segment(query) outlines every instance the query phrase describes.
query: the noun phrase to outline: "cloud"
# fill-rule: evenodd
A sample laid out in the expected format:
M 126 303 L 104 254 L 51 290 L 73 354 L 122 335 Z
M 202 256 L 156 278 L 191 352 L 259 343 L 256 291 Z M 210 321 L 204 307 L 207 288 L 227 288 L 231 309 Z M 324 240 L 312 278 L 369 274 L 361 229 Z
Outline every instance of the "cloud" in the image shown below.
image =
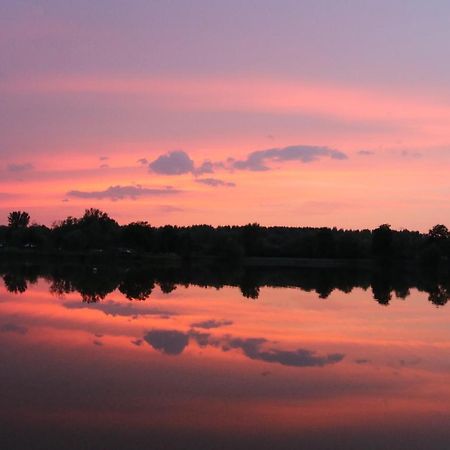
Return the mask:
M 109 160 L 109 157 L 107 156 L 100 156 L 99 159 L 100 161 L 104 161 Z
M 29 330 L 25 327 L 14 323 L 8 322 L 10 323 L 6 323 L 1 326 L 0 327 L 0 332 L 4 332 L 21 334 L 22 335 L 26 334 Z
M 153 209 L 161 213 L 167 214 L 181 212 L 185 211 L 185 209 L 176 206 L 170 205 L 159 205 Z
M 409 158 L 407 157 L 415 158 L 419 158 L 423 156 L 422 153 L 414 151 L 403 150 L 400 154 L 403 157 Z
M 188 344 L 189 340 L 189 335 L 184 333 L 172 330 L 152 330 L 144 336 L 144 340 L 148 343 L 156 350 L 158 350 L 168 355 L 176 355 L 181 354 Z
M 217 164 L 212 162 L 208 160 L 206 160 L 198 167 L 194 169 L 194 174 L 197 175 L 209 174 L 214 173 L 215 169 L 217 166 Z M 218 163 L 219 165 L 222 163 Z
M 34 169 L 34 166 L 30 163 L 24 163 L 18 164 L 12 163 L 7 166 L 7 170 L 10 172 L 19 173 L 26 172 Z
M 275 148 L 264 150 L 255 151 L 249 154 L 245 160 L 234 160 L 231 162 L 232 168 L 240 170 L 261 171 L 266 171 L 271 169 L 266 163 L 271 162 L 299 161 L 306 163 L 312 162 L 324 157 L 340 160 L 347 159 L 347 155 L 343 152 L 325 147 L 296 145 L 282 148 Z
M 361 156 L 371 156 L 375 155 L 375 152 L 371 151 L 363 150 L 359 151 L 356 153 Z
M 329 158 L 339 160 L 344 160 L 348 158 L 346 154 L 340 151 L 326 147 L 299 145 L 295 145 L 282 148 L 273 148 L 264 150 L 260 150 L 249 153 L 246 158 L 241 160 L 229 157 L 224 161 L 213 162 L 209 160 L 205 160 L 198 168 L 191 157 L 184 151 L 180 150 L 172 151 L 160 156 L 148 165 L 150 171 L 158 174 L 171 175 L 193 174 L 195 176 L 214 173 L 218 170 L 239 170 L 262 171 L 270 170 L 268 163 L 273 162 L 299 161 L 305 163 L 312 162 L 322 158 Z M 200 183 L 208 184 L 212 186 L 233 186 L 233 184 L 210 178 L 195 180 Z M 147 161 L 144 157 L 137 161 L 144 165 Z
M 194 173 L 194 162 L 189 156 L 186 152 L 178 150 L 179 151 L 173 151 L 166 154 L 160 156 L 149 164 L 149 170 L 159 174 L 170 175 L 178 175 L 190 173 Z
M 213 178 L 199 178 L 195 180 L 198 183 L 213 187 L 235 187 L 236 185 L 235 183 L 231 182 L 227 182 L 219 179 Z
M 63 307 L 70 309 L 94 309 L 103 312 L 105 315 L 129 317 L 133 317 L 150 315 L 165 316 L 170 316 L 175 315 L 171 312 L 166 310 L 161 310 L 157 308 L 136 308 L 133 304 L 116 302 L 111 300 L 103 303 L 88 303 L 75 301 L 73 302 L 65 302 Z
M 115 201 L 127 198 L 135 199 L 141 197 L 161 196 L 177 194 L 182 191 L 169 187 L 163 188 L 145 188 L 139 185 L 135 186 L 123 186 L 117 185 L 115 186 L 111 186 L 104 190 L 100 191 L 84 191 L 74 190 L 67 192 L 67 196 L 85 199 L 96 199 L 100 200 L 107 199 Z
M 227 320 L 218 320 L 210 319 L 212 320 L 208 320 L 200 322 L 192 323 L 191 326 L 192 327 L 208 329 L 217 328 L 225 326 L 233 325 L 233 321 Z
M 190 338 L 197 342 L 200 347 L 210 346 L 219 348 L 223 351 L 228 351 L 232 349 L 239 349 L 247 357 L 251 359 L 294 367 L 322 367 L 328 365 L 337 363 L 343 360 L 346 355 L 339 353 L 335 353 L 323 355 L 318 355 L 316 352 L 300 348 L 295 350 L 284 350 L 273 348 L 267 348 L 270 342 L 264 338 L 234 338 L 228 335 L 217 338 L 208 333 L 200 333 L 194 330 L 185 333 L 173 330 L 153 330 L 144 336 L 144 340 L 150 344 L 155 349 L 167 354 L 174 355 L 181 354 L 188 345 Z
M 142 165 L 148 165 L 149 163 L 147 159 L 145 158 L 141 158 L 137 160 L 137 164 L 138 163 Z

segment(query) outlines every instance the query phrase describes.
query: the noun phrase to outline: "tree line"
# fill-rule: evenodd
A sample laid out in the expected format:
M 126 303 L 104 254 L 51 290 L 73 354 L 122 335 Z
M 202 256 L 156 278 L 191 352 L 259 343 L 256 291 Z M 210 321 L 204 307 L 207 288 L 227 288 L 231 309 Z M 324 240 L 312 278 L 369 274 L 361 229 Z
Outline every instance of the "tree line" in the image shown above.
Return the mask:
M 120 225 L 105 212 L 90 208 L 80 217 L 70 217 L 54 223 L 51 227 L 32 223 L 29 213 L 22 211 L 13 211 L 8 216 L 8 226 L 0 226 L 0 249 L 27 249 L 44 252 L 117 252 L 127 254 L 174 254 L 183 258 L 212 257 L 233 261 L 246 257 L 275 257 L 340 259 L 413 260 L 430 267 L 450 260 L 450 232 L 444 224 L 435 225 L 428 233 L 406 230 L 393 230 L 389 224 L 383 224 L 374 229 L 351 230 L 325 227 L 295 227 L 275 226 L 267 227 L 254 223 L 241 226 L 221 226 L 215 227 L 208 225 L 176 226 L 168 225 L 157 227 L 143 221 Z

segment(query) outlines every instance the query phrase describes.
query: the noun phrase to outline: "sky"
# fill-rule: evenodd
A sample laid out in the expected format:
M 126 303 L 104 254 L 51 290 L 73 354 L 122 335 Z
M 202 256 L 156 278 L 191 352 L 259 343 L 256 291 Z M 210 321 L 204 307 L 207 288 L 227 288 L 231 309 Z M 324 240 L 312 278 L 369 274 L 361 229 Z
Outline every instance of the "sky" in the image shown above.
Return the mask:
M 121 223 L 145 219 L 152 224 L 248 224 L 371 228 L 386 222 L 397 228 L 427 230 L 436 223 L 450 223 L 450 61 L 446 52 L 450 36 L 450 5 L 447 1 L 347 0 L 170 1 L 0 0 L 0 223 L 5 223 L 8 211 L 19 209 L 28 211 L 34 221 L 49 225 L 70 215 L 79 216 L 88 207 L 101 208 Z

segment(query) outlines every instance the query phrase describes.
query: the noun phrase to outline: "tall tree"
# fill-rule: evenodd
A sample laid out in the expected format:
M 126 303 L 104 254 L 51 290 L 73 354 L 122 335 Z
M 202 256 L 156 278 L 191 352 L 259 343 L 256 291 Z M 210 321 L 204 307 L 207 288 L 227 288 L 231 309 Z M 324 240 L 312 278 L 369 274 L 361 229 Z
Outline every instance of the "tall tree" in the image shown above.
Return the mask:
M 21 211 L 14 211 L 8 214 L 8 223 L 9 227 L 14 228 L 26 228 L 29 224 L 30 220 L 30 216 L 27 212 Z

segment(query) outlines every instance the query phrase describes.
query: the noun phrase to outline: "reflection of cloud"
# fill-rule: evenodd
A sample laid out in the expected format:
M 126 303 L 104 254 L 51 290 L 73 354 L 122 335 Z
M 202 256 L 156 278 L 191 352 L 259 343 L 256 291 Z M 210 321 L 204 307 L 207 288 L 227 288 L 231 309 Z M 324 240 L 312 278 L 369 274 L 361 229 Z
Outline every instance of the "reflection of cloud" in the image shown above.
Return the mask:
M 208 329 L 217 328 L 225 326 L 233 325 L 233 321 L 227 320 L 218 320 L 210 319 L 212 320 L 207 320 L 200 322 L 198 322 L 191 324 L 191 327 L 201 328 Z
M 361 156 L 371 156 L 375 155 L 375 152 L 371 151 L 363 150 L 359 151 L 356 153 Z
M 12 163 L 7 166 L 7 170 L 10 172 L 19 173 L 26 172 L 28 171 L 33 170 L 34 166 L 30 163 L 26 163 L 18 164 Z
M 207 333 L 201 333 L 191 330 L 186 333 L 173 330 L 153 330 L 144 336 L 144 340 L 150 344 L 155 349 L 167 354 L 176 355 L 181 353 L 188 345 L 190 337 L 201 347 L 211 346 L 219 348 L 223 351 L 228 351 L 232 349 L 238 349 L 242 351 L 244 355 L 251 359 L 294 367 L 321 367 L 340 362 L 345 356 L 344 354 L 336 353 L 324 355 L 318 355 L 316 352 L 304 349 L 288 350 L 284 350 L 272 348 L 268 348 L 270 342 L 264 338 L 234 338 L 230 336 L 226 336 L 219 338 L 214 337 Z
M 198 184 L 199 183 L 213 187 L 235 187 L 236 185 L 235 183 L 231 182 L 229 182 L 214 178 L 199 178 L 195 180 Z
M 102 303 L 88 303 L 75 301 L 71 302 L 66 302 L 63 304 L 65 308 L 72 309 L 93 309 L 98 310 L 107 315 L 116 316 L 133 317 L 149 315 L 166 316 L 172 316 L 174 313 L 156 308 L 137 308 L 131 303 L 121 303 L 110 300 Z
M 6 332 L 15 333 L 23 335 L 27 333 L 28 331 L 29 330 L 25 327 L 14 323 L 8 322 L 10 323 L 6 323 L 1 326 L 0 327 L 0 332 Z
M 371 360 L 363 358 L 360 358 L 353 361 L 357 364 L 367 364 L 371 362 Z
M 94 340 L 93 343 L 94 345 L 99 346 L 103 346 L 103 342 L 102 342 L 98 340 Z
M 144 340 L 142 339 L 135 339 L 137 340 L 132 340 L 131 343 L 136 346 L 141 346 L 143 344 Z
M 421 358 L 417 357 L 413 357 L 405 359 L 400 359 L 399 364 L 400 362 L 400 365 L 405 367 L 408 366 L 414 366 L 420 364 L 421 360 L 422 362 Z
M 159 350 L 164 353 L 170 355 L 177 355 L 183 352 L 188 344 L 189 339 L 189 335 L 184 333 L 172 330 L 152 330 L 144 336 L 144 340 L 151 345 L 154 349 Z
M 73 190 L 68 192 L 67 195 L 73 197 L 85 199 L 107 199 L 115 201 L 127 198 L 135 199 L 139 197 L 143 197 L 160 196 L 177 194 L 181 191 L 170 187 L 162 188 L 145 188 L 141 186 L 123 186 L 118 185 L 114 186 L 111 186 L 104 190 L 100 191 L 83 191 Z
M 278 363 L 285 366 L 302 367 L 320 367 L 339 362 L 344 358 L 344 354 L 331 354 L 320 356 L 313 351 L 301 349 L 290 351 L 274 349 L 273 348 L 265 350 L 263 346 L 267 341 L 264 339 L 258 338 L 242 339 L 238 338 L 229 340 L 229 346 L 232 348 L 240 348 L 246 356 L 251 359 L 274 363 Z
M 343 152 L 325 147 L 297 145 L 293 146 L 256 151 L 249 154 L 245 160 L 236 160 L 232 162 L 232 168 L 237 169 L 256 171 L 266 171 L 270 169 L 266 163 L 270 161 L 276 162 L 295 161 L 300 161 L 304 163 L 312 162 L 324 157 L 340 160 L 347 159 L 347 156 Z

